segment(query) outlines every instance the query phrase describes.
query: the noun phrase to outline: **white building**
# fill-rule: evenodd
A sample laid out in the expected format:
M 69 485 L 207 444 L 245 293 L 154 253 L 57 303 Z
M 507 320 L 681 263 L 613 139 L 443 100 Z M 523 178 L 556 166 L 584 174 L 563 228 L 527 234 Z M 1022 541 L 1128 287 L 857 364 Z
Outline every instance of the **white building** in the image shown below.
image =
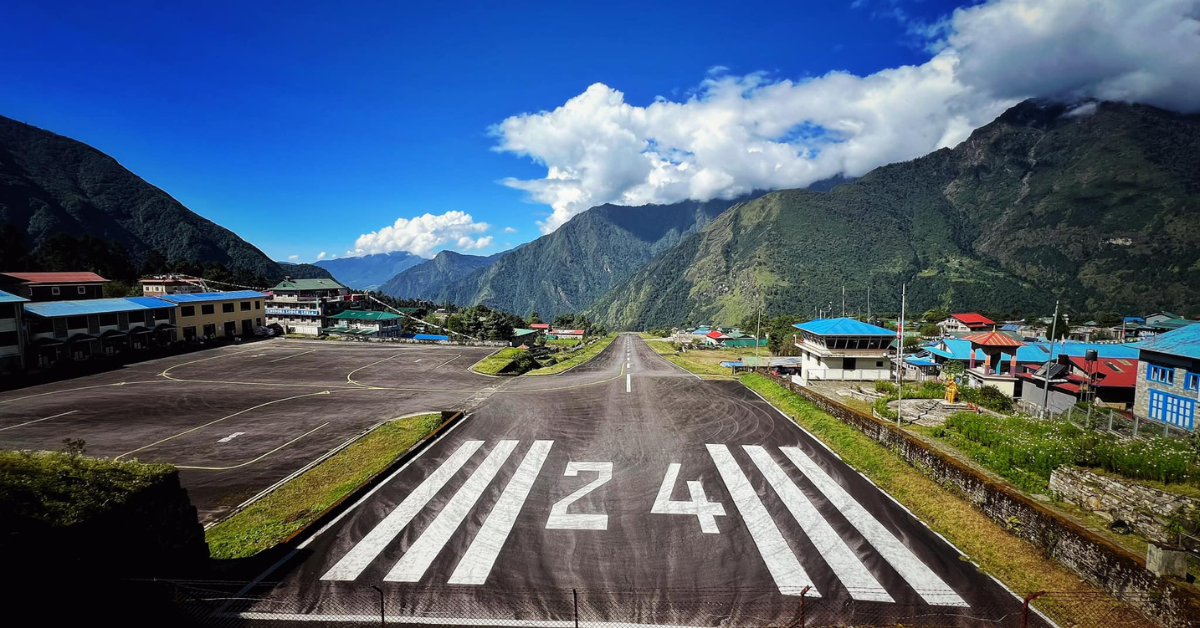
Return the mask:
M 805 386 L 810 381 L 825 380 L 844 381 L 870 381 L 891 379 L 890 345 L 896 336 L 896 332 L 849 318 L 818 319 L 794 325 L 801 333 L 796 343 L 801 352 L 801 374 L 793 376 L 793 381 Z
M 22 313 L 23 315 L 23 304 L 29 300 L 0 290 L 0 374 L 14 373 L 24 369 L 24 347 Z
M 289 277 L 271 289 L 272 295 L 264 311 L 267 326 L 277 324 L 287 333 L 307 334 L 315 336 L 320 334 L 323 327 L 328 327 L 328 317 L 344 310 L 349 302 L 350 289 L 332 279 L 293 279 Z

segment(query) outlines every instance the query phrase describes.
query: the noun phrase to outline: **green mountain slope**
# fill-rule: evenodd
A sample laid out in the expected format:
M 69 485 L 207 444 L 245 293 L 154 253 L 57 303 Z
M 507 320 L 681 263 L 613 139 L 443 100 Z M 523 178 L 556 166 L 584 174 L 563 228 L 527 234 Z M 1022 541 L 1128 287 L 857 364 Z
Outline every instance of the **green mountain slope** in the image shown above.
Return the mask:
M 327 269 L 311 264 L 303 263 L 277 262 L 281 269 L 284 275 L 297 279 L 333 278 L 333 276 Z
M 503 253 L 490 256 L 480 256 L 466 255 L 443 249 L 431 259 L 401 272 L 384 283 L 379 289 L 381 293 L 400 299 L 415 299 L 430 300 L 435 299 L 443 288 L 475 272 L 491 266 Z
M 525 315 L 536 312 L 545 318 L 561 313 L 578 311 L 651 260 L 656 255 L 671 248 L 687 235 L 702 227 L 738 201 L 717 199 L 706 202 L 687 201 L 669 205 L 651 205 L 636 207 L 602 205 L 581 213 L 554 232 L 501 255 L 495 263 L 447 286 L 438 293 L 436 299 L 462 304 L 481 304 Z
M 272 278 L 282 275 L 278 264 L 230 231 L 194 213 L 166 193 L 144 181 L 105 154 L 80 142 L 0 116 L 0 225 L 13 224 L 29 249 L 34 249 L 58 232 L 78 237 L 88 235 L 119 244 L 138 265 L 154 250 L 169 260 L 213 262 Z
M 1077 311 L 1196 311 L 1200 288 L 1200 119 L 1144 106 L 1101 103 L 1091 115 L 1065 115 L 1066 107 L 1025 101 L 959 144 L 912 161 L 880 167 L 854 182 L 825 192 L 791 190 L 772 193 L 734 208 L 647 265 L 591 305 L 587 312 L 611 328 L 671 325 L 686 321 L 735 322 L 762 305 L 768 314 L 812 315 L 832 303 L 839 312 L 843 284 L 850 293 L 850 310 L 862 312 L 868 283 L 875 311 L 899 309 L 900 284 L 907 281 L 912 312 L 932 307 L 1014 314 L 1047 311 L 1059 297 Z

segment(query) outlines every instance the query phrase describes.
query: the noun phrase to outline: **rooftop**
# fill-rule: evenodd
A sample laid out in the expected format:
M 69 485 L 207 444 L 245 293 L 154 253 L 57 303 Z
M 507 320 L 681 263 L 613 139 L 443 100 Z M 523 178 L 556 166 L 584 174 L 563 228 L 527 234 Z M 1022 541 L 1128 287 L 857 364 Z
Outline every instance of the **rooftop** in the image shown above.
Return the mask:
M 961 339 L 971 342 L 973 346 L 976 345 L 987 347 L 1020 347 L 1025 345 L 1025 343 L 1010 336 L 1003 333 L 992 331 L 993 332 L 979 333 L 965 336 Z
M 337 314 L 327 317 L 331 319 L 356 320 L 365 320 L 372 321 L 391 320 L 403 318 L 401 315 L 389 312 L 374 311 L 347 310 Z
M 536 333 L 536 329 L 520 328 L 513 328 L 513 336 L 516 337 L 523 336 Z
M 316 278 L 314 279 L 290 279 L 283 281 L 271 288 L 272 291 L 283 290 L 318 290 L 341 289 L 349 289 L 335 280 L 323 278 Z
M 90 272 L 2 272 L 0 275 L 11 277 L 27 284 L 50 284 L 73 283 L 102 283 L 110 281 L 94 273 Z
M 816 319 L 803 323 L 795 324 L 794 327 L 817 335 L 848 336 L 895 336 L 895 331 L 869 324 L 850 318 L 833 318 L 831 319 Z
M 112 298 L 81 300 L 27 303 L 23 306 L 27 313 L 41 317 L 56 317 L 111 313 L 173 307 L 173 304 L 154 297 L 133 297 L 129 298 Z
M 1151 351 L 1195 359 L 1200 359 L 1200 325 L 1189 325 L 1140 342 L 1135 345 L 1141 351 Z
M 26 302 L 29 300 L 3 291 L 0 291 L 0 303 L 7 303 Z
M 951 315 L 951 317 L 968 326 L 977 325 L 994 325 L 995 322 L 977 313 L 956 313 Z
M 166 294 L 154 298 L 158 298 L 178 304 L 219 301 L 242 299 L 259 299 L 267 297 L 264 293 L 251 290 L 241 290 L 239 291 L 217 292 L 186 294 Z

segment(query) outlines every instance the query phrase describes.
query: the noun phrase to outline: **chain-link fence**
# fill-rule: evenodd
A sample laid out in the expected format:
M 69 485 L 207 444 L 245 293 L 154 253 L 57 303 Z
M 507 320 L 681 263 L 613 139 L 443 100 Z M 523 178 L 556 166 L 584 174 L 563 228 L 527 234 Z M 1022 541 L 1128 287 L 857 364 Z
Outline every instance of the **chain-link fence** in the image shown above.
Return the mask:
M 932 604 L 917 592 L 913 599 L 884 601 L 885 591 L 855 591 L 824 597 L 811 595 L 781 596 L 777 590 L 709 589 L 509 589 L 450 587 L 439 588 L 384 585 L 379 588 L 346 583 L 342 586 L 321 586 L 306 592 L 265 586 L 245 587 L 237 583 L 171 582 L 169 594 L 188 622 L 202 626 L 275 626 L 394 625 L 523 626 L 538 628 L 671 626 L 821 627 L 825 626 L 888 627 L 911 626 L 970 628 L 981 627 L 1014 628 L 1059 626 L 1085 628 L 1150 628 L 1155 626 L 1127 604 L 1117 603 L 1111 596 L 1094 590 L 1037 592 L 1028 596 L 985 601 L 969 600 L 966 606 Z

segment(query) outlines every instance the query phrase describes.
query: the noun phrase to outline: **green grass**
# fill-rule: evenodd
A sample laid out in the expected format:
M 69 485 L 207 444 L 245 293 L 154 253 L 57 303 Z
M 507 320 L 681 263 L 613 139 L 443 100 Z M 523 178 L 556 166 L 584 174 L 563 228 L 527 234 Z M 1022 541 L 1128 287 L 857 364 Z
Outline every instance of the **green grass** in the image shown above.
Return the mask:
M 569 339 L 550 339 L 545 341 L 546 346 L 565 348 L 571 348 L 581 343 L 581 340 Z
M 525 375 L 547 375 L 556 374 L 583 363 L 596 356 L 618 336 L 614 333 L 608 335 L 569 354 L 567 358 L 552 365 L 530 371 Z
M 519 348 L 502 348 L 495 353 L 485 358 L 472 366 L 472 370 L 482 374 L 486 374 L 493 375 L 498 374 L 507 367 L 508 367 L 514 357 L 520 353 Z
M 356 489 L 433 431 L 441 422 L 441 414 L 426 414 L 392 421 L 382 425 L 336 454 L 258 501 L 206 531 L 211 556 L 220 559 L 230 559 L 251 556 L 276 545 L 312 521 L 327 508 Z
M 739 361 L 744 355 L 753 355 L 753 347 L 747 353 L 740 350 L 708 349 L 704 350 L 694 349 L 684 353 L 676 352 L 672 343 L 662 339 L 647 340 L 647 345 L 654 349 L 657 353 L 673 363 L 697 375 L 720 376 L 732 376 L 731 369 L 720 365 L 721 361 Z M 770 353 L 764 349 L 760 349 L 760 357 L 769 357 Z
M 36 520 L 54 526 L 67 526 L 90 520 L 129 500 L 133 496 L 162 482 L 174 472 L 173 466 L 162 464 L 146 464 L 133 461 L 122 462 L 69 455 L 65 453 L 2 451 L 0 455 L 0 511 L 7 516 Z
M 1062 565 L 1045 557 L 1041 551 L 1008 532 L 955 493 L 908 464 L 900 457 L 853 427 L 824 412 L 797 394 L 761 374 L 741 375 L 740 382 L 758 393 L 832 449 L 850 466 L 866 475 L 881 489 L 895 498 L 916 516 L 959 548 L 984 571 L 998 578 L 1020 594 L 1039 590 L 1056 591 L 1096 591 L 1095 605 L 1119 605 L 1117 601 L 1089 587 Z M 1034 604 L 1053 618 L 1073 620 L 1071 625 L 1101 627 L 1103 613 L 1096 612 L 1092 621 L 1072 616 L 1070 609 L 1059 607 L 1053 599 Z

